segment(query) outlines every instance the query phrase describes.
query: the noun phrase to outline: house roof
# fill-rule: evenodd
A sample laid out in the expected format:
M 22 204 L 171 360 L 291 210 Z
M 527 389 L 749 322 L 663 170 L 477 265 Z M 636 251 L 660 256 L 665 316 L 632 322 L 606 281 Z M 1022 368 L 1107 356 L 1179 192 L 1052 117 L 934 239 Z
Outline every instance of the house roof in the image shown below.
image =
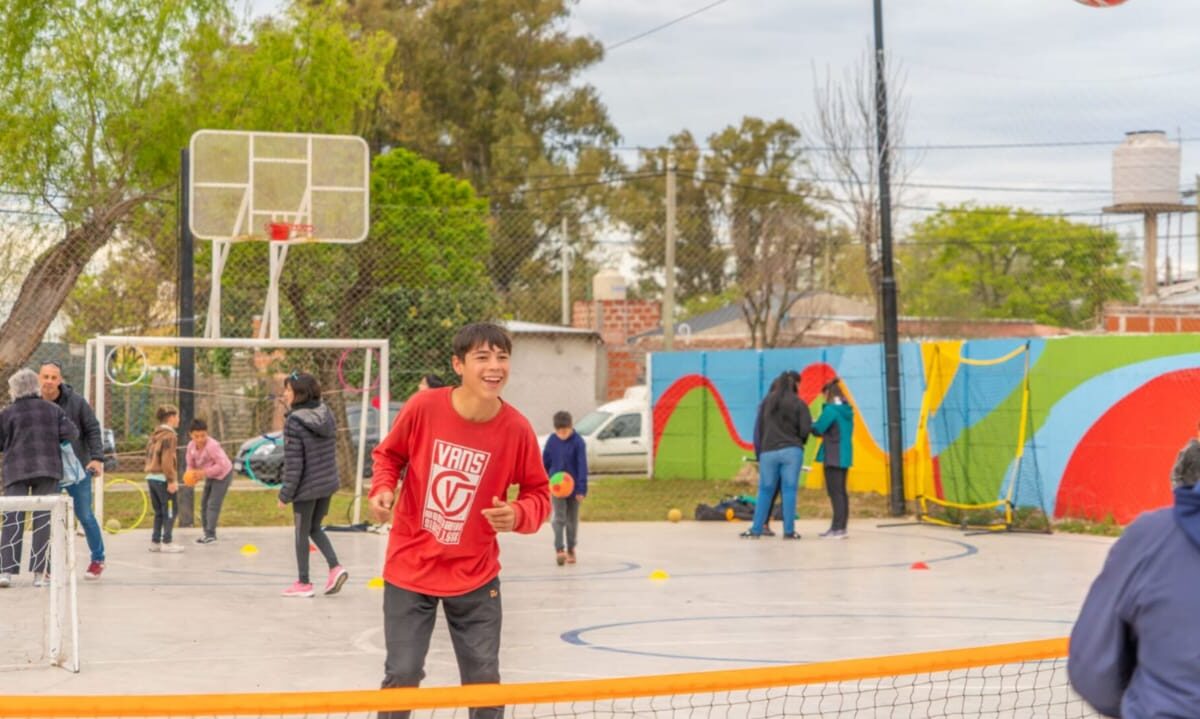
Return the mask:
M 598 338 L 599 334 L 593 330 L 584 328 L 577 328 L 565 326 L 527 322 L 515 320 L 509 320 L 499 323 L 512 334 L 517 335 L 568 335 L 582 337 L 593 337 Z
M 797 295 L 787 314 L 788 318 L 815 317 L 828 320 L 857 320 L 875 317 L 869 303 L 823 290 L 811 290 Z M 681 326 L 686 325 L 693 334 L 703 332 L 729 323 L 745 320 L 739 303 L 735 302 L 674 324 L 677 335 Z M 660 327 L 631 337 L 631 340 L 662 335 L 664 330 Z M 771 314 L 774 314 L 781 299 L 777 296 L 772 298 Z M 815 307 L 823 298 L 827 298 L 831 305 L 820 308 Z

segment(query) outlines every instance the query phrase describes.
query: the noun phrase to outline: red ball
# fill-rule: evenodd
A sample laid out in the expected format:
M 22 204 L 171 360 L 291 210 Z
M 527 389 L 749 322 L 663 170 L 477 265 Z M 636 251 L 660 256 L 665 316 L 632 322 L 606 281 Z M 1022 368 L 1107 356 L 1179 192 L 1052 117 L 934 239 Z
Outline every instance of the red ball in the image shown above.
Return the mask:
M 564 471 L 559 471 L 550 476 L 550 491 L 553 496 L 559 498 L 565 498 L 571 496 L 574 490 L 574 480 L 571 474 Z

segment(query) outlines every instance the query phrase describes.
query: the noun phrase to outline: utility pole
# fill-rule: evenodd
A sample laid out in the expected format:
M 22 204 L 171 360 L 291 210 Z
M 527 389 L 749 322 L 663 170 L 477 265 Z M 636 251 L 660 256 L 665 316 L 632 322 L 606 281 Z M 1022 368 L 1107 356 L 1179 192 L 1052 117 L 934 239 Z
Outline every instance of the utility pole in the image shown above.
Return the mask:
M 664 335 L 664 349 L 668 351 L 673 350 L 674 338 L 675 273 L 676 227 L 676 171 L 673 152 L 668 152 L 666 172 L 666 209 L 664 287 L 662 307 L 662 323 Z
M 903 470 L 903 446 L 898 339 L 898 319 L 897 292 L 894 271 L 890 201 L 890 145 L 888 135 L 888 120 L 882 14 L 882 0 L 874 0 L 876 134 L 880 207 L 881 289 L 880 293 L 884 335 L 885 380 L 890 490 L 890 510 L 893 516 L 903 516 L 906 512 Z
M 569 293 L 569 276 L 570 250 L 568 242 L 568 221 L 565 215 L 561 222 L 561 304 L 561 325 L 570 326 L 571 320 Z

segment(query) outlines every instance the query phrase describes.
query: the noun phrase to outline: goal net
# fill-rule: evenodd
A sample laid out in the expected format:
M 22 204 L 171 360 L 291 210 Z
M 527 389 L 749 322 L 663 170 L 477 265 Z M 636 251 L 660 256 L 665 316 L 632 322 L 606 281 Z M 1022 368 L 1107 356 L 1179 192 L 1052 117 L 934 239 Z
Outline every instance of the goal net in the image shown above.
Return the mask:
M 76 566 L 73 539 L 75 523 L 71 498 L 63 494 L 42 496 L 0 497 L 0 514 L 4 527 L 3 536 L 9 541 L 0 543 L 0 671 L 50 665 L 79 672 L 79 624 L 76 603 Z M 43 571 L 33 572 L 34 560 Z
M 963 351 L 967 345 L 960 342 L 933 343 L 925 354 L 926 384 L 918 427 L 918 443 L 929 453 L 928 470 L 919 474 L 917 497 L 918 521 L 946 526 L 992 531 L 1019 530 L 1049 531 L 1030 429 L 1030 346 L 1027 341 L 1013 348 L 1011 343 L 992 341 L 972 343 L 970 356 Z
M 283 479 L 283 424 L 289 408 L 283 397 L 286 378 L 301 371 L 315 376 L 322 388 L 322 401 L 331 409 L 336 423 L 337 464 L 343 491 L 326 521 L 330 524 L 360 525 L 364 482 L 371 474 L 370 452 L 389 427 L 398 405 L 389 402 L 389 357 L 387 340 L 351 339 L 224 339 L 102 336 L 88 341 L 86 394 L 91 400 L 102 426 L 111 432 L 115 450 L 103 484 L 94 495 L 98 520 L 111 533 L 151 525 L 144 488 L 144 460 L 148 438 L 157 427 L 156 410 L 165 404 L 180 408 L 189 402 L 192 416 L 206 423 L 208 437 L 217 442 L 233 462 L 235 489 L 278 489 Z M 189 431 L 181 411 L 179 433 L 180 489 L 175 498 L 176 526 L 201 526 L 201 477 L 183 476 L 183 454 Z M 179 372 L 181 354 L 190 353 L 194 371 L 190 384 Z

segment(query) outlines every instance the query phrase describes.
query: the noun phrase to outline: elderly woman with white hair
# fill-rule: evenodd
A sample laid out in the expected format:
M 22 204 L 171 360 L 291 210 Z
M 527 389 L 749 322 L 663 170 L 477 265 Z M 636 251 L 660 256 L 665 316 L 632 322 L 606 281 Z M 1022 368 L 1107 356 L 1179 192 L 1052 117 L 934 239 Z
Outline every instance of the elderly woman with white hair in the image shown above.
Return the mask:
M 30 369 L 20 369 L 9 378 L 9 392 L 12 403 L 0 413 L 0 451 L 3 455 L 2 474 L 4 496 L 56 495 L 63 470 L 59 442 L 74 440 L 79 431 L 58 405 L 41 398 L 38 375 Z M 0 536 L 0 587 L 9 587 L 13 575 L 19 574 L 26 512 L 5 513 Z M 30 568 L 34 586 L 44 586 L 48 579 L 48 560 L 47 551 L 50 532 L 49 512 L 34 512 Z

